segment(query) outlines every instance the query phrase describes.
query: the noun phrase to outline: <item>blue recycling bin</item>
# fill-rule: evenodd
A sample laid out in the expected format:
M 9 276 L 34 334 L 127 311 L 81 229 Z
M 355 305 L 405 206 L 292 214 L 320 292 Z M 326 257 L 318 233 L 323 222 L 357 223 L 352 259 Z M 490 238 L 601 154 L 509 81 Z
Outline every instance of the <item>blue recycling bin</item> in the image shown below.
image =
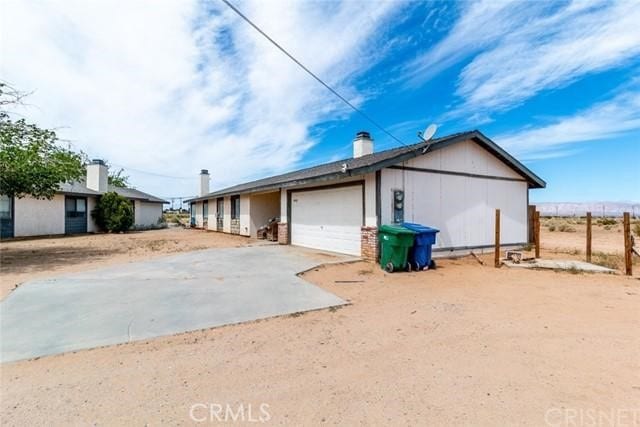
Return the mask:
M 425 226 L 420 224 L 410 223 L 402 223 L 402 226 L 416 233 L 413 246 L 409 251 L 408 259 L 411 267 L 420 270 L 424 269 L 427 267 L 432 269 L 435 268 L 435 263 L 432 259 L 432 245 L 436 243 L 436 234 L 440 231 L 434 228 Z

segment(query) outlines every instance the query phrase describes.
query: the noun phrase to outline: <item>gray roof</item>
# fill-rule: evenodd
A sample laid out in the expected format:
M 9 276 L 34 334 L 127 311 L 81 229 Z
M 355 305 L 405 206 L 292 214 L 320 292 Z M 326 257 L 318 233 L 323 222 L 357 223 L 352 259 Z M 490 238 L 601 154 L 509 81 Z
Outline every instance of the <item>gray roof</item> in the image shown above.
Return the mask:
M 473 140 L 489 151 L 522 176 L 529 184 L 529 188 L 544 188 L 546 183 L 521 163 L 479 131 L 475 130 L 467 132 L 458 133 L 424 142 L 378 152 L 356 158 L 349 158 L 266 178 L 261 179 L 233 186 L 204 195 L 186 201 L 196 201 L 223 196 L 266 191 L 319 181 L 323 181 L 367 174 L 447 146 L 461 141 Z M 347 166 L 347 172 L 342 171 L 345 162 Z
M 111 192 L 115 192 L 126 198 L 134 200 L 138 200 L 155 203 L 169 203 L 169 202 L 157 197 L 132 188 L 123 188 L 109 185 L 107 191 Z M 88 196 L 101 196 L 103 193 L 90 189 L 86 186 L 85 182 L 79 181 L 81 182 L 64 183 L 59 186 L 59 192 L 65 194 L 70 194 Z

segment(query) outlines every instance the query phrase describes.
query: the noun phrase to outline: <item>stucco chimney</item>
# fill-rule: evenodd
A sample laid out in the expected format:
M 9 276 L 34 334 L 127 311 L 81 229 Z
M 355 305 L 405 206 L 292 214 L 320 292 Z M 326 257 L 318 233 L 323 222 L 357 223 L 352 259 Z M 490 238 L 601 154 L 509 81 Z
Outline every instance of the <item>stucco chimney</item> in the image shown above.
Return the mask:
M 100 159 L 93 159 L 90 164 L 87 165 L 86 170 L 86 186 L 90 189 L 102 193 L 108 191 L 108 169 L 104 161 Z
M 373 153 L 373 141 L 369 133 L 365 131 L 361 131 L 357 133 L 356 137 L 353 141 L 353 157 L 356 158 Z
M 209 187 L 209 182 L 210 176 L 208 170 L 204 169 L 202 169 L 200 173 L 200 183 L 199 196 L 202 196 L 207 194 L 210 192 Z

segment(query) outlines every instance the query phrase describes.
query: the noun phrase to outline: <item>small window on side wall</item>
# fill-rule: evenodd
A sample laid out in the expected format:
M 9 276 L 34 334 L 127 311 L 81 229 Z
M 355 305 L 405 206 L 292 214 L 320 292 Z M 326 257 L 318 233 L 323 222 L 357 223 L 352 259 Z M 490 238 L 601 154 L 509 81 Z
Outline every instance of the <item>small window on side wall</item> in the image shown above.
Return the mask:
M 393 223 L 400 223 L 404 222 L 404 191 L 400 190 L 393 190 Z

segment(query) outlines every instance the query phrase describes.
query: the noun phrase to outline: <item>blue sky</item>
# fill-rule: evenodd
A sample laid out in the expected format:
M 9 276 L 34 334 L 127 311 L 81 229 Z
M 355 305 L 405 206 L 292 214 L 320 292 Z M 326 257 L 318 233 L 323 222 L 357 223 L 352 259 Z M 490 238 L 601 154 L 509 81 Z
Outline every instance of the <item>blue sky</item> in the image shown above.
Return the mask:
M 416 142 L 416 133 L 431 123 L 439 124 L 438 136 L 477 128 L 513 154 L 548 182 L 548 189 L 532 191 L 531 201 L 640 201 L 640 5 L 637 1 L 493 2 L 235 1 L 235 5 L 317 74 L 406 143 Z M 220 2 L 178 1 L 110 3 L 106 2 L 8 0 L 3 11 L 1 78 L 26 91 L 33 91 L 28 108 L 18 112 L 44 126 L 53 127 L 75 147 L 126 169 L 136 187 L 166 197 L 195 195 L 199 168 L 211 170 L 213 189 L 247 180 L 349 156 L 352 138 L 358 130 L 370 130 L 377 149 L 390 148 L 398 144 L 333 97 Z

